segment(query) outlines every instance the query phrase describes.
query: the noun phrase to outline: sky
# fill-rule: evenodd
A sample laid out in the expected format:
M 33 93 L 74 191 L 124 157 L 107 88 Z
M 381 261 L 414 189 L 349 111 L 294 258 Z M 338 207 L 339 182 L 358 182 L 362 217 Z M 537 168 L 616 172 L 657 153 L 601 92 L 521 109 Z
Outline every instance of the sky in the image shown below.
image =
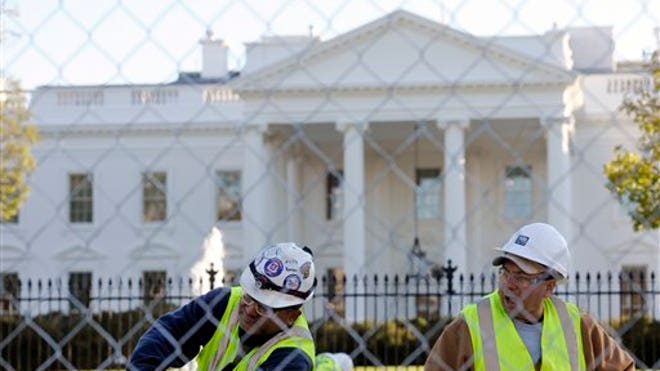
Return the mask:
M 256 41 L 262 36 L 277 35 L 306 35 L 311 32 L 325 41 L 381 17 L 397 9 L 404 9 L 477 36 L 540 34 L 555 27 L 598 26 L 612 26 L 616 44 L 615 60 L 640 60 L 644 50 L 651 52 L 658 44 L 653 30 L 660 28 L 660 0 L 412 0 L 408 1 L 396 0 L 242 0 L 238 1 L 182 0 L 0 0 L 2 11 L 0 58 L 2 76 L 20 79 L 24 88 L 31 89 L 40 85 L 84 85 L 161 83 L 175 80 L 179 71 L 199 71 L 201 67 L 201 49 L 198 41 L 210 30 L 230 46 L 230 69 L 240 69 L 244 62 L 244 43 Z

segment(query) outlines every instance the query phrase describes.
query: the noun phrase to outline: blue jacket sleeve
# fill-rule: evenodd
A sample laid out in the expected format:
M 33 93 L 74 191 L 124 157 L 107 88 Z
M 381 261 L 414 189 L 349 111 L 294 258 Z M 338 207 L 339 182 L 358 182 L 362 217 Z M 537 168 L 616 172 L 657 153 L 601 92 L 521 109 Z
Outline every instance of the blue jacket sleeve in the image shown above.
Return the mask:
M 203 346 L 211 339 L 226 308 L 230 294 L 230 288 L 220 288 L 211 291 L 206 294 L 196 298 L 184 306 L 162 316 L 150 327 L 140 339 L 132 355 L 128 368 L 130 370 L 163 370 L 169 367 L 181 367 L 194 358 Z
M 268 359 L 260 365 L 259 370 L 264 371 L 279 371 L 283 370 L 292 371 L 309 371 L 313 370 L 313 362 L 302 349 L 294 348 L 279 348 L 272 352 Z

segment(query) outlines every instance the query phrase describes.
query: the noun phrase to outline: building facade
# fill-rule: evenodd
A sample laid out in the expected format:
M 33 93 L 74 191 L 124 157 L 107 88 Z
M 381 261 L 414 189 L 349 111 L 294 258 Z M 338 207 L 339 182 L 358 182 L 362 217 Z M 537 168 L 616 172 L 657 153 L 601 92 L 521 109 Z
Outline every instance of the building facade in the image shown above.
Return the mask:
M 260 248 L 269 242 L 292 240 L 311 247 L 318 258 L 317 275 L 429 274 L 450 259 L 462 274 L 489 272 L 492 253 L 520 225 L 539 220 L 553 224 L 566 236 L 573 254 L 573 269 L 582 272 L 660 272 L 660 235 L 656 232 L 634 233 L 625 211 L 606 190 L 602 167 L 619 144 L 633 149 L 637 135 L 634 122 L 618 110 L 623 98 L 651 85 L 650 77 L 640 69 L 621 71 L 614 58 L 611 28 L 599 27 L 552 30 L 542 35 L 477 37 L 405 11 L 399 11 L 325 42 L 313 36 L 269 37 L 247 45 L 246 64 L 240 72 L 227 70 L 227 45 L 209 35 L 202 41 L 203 67 L 200 73 L 182 73 L 176 82 L 154 85 L 44 86 L 32 93 L 30 110 L 43 138 L 33 149 L 39 165 L 30 179 L 31 193 L 16 221 L 2 223 L 2 271 L 5 277 L 32 278 L 62 277 L 70 281 L 94 282 L 97 278 L 131 276 L 147 280 L 191 275 L 191 268 L 206 256 L 227 275 L 236 275 Z M 222 247 L 202 244 L 214 226 L 221 232 Z

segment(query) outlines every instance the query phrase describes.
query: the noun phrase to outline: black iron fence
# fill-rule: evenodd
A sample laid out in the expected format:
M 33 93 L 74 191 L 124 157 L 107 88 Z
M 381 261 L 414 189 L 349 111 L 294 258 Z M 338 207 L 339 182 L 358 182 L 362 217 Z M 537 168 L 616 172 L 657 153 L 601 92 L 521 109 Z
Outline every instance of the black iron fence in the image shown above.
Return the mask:
M 123 367 L 140 336 L 158 316 L 183 304 L 195 296 L 215 286 L 232 284 L 211 274 L 210 279 L 200 280 L 169 278 L 154 280 L 136 279 L 98 279 L 92 282 L 87 278 L 73 282 L 55 279 L 20 282 L 16 280 L 3 287 L 0 320 L 0 366 L 7 370 L 48 369 L 103 369 Z M 373 276 L 347 279 L 332 276 L 322 278 L 314 298 L 305 308 L 319 351 L 342 351 L 348 353 L 358 365 L 418 365 L 423 363 L 431 347 L 448 321 L 465 305 L 492 291 L 497 283 L 495 275 L 458 275 L 450 265 L 429 276 Z M 566 300 L 576 303 L 597 318 L 634 354 L 639 366 L 660 368 L 660 293 L 654 273 L 617 272 L 575 274 L 567 285 L 560 286 L 556 293 Z

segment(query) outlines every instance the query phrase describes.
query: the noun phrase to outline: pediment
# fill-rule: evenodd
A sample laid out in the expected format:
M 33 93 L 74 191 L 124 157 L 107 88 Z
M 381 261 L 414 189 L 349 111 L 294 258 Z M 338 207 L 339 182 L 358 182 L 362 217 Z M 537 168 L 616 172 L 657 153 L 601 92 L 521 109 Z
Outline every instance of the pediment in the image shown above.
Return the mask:
M 564 85 L 573 81 L 573 73 L 560 67 L 527 57 L 500 44 L 487 41 L 408 12 L 399 10 L 373 22 L 333 39 L 311 46 L 306 50 L 280 62 L 236 79 L 230 85 L 240 93 L 267 91 L 308 90 L 327 91 L 365 89 L 389 89 L 393 87 L 400 89 L 439 87 L 470 87 L 526 85 Z
M 56 260 L 79 261 L 99 260 L 107 258 L 105 255 L 91 248 L 82 246 L 75 246 L 59 252 L 55 255 Z
M 134 249 L 130 253 L 130 258 L 140 260 L 163 259 L 180 259 L 180 254 L 176 250 L 170 247 L 164 245 L 156 244 L 151 244 L 147 245 L 141 245 Z

